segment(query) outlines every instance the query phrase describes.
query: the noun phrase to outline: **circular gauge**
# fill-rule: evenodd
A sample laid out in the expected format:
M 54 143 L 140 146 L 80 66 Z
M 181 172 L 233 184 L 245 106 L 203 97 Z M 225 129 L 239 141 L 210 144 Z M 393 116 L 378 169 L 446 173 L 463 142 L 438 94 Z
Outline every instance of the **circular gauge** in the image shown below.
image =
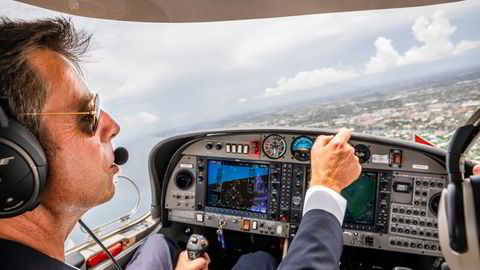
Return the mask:
M 275 135 L 268 135 L 263 142 L 263 151 L 267 157 L 271 158 L 272 159 L 276 159 L 281 158 L 285 154 L 287 147 L 287 145 L 285 141 L 281 136 L 277 135 L 273 134 Z
M 362 163 L 364 163 L 370 159 L 371 153 L 368 147 L 369 146 L 367 146 L 363 144 L 359 144 L 354 146 L 355 151 L 355 155 L 359 158 L 359 162 Z
M 292 142 L 291 151 L 294 158 L 300 161 L 306 161 L 310 160 L 310 155 L 313 144 L 314 143 L 312 139 L 306 136 L 301 136 L 299 137 L 298 137 Z

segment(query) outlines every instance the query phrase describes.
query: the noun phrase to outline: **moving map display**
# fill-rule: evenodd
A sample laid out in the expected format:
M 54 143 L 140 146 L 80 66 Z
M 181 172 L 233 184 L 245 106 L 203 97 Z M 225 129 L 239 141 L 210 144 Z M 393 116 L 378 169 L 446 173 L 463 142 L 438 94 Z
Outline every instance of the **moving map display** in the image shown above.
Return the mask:
M 260 213 L 267 213 L 268 197 L 268 188 L 269 166 L 265 164 L 245 163 L 215 160 L 208 160 L 207 197 L 207 206 L 226 208 L 238 210 L 255 212 Z
M 342 196 L 348 201 L 344 222 L 346 223 L 366 225 L 373 225 L 374 223 L 376 199 L 376 195 L 377 173 L 371 172 L 362 172 L 359 178 L 348 187 L 341 192 Z

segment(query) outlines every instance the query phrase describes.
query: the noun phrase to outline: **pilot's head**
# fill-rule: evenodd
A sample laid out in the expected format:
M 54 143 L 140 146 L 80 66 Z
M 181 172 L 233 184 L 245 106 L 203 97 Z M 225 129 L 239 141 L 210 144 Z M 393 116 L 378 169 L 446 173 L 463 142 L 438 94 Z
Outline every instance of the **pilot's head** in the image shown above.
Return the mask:
M 79 59 L 88 49 L 90 42 L 90 36 L 75 30 L 68 19 L 53 19 L 30 22 L 1 19 L 0 24 L 0 95 L 8 98 L 8 105 L 5 109 L 10 116 L 26 126 L 40 142 L 46 153 L 48 164 L 48 174 L 46 188 L 41 197 L 40 206 L 56 214 L 62 211 L 84 212 L 90 208 L 111 199 L 115 189 L 112 179 L 119 167 L 112 166 L 114 158 L 111 141 L 119 132 L 119 126 L 107 113 L 101 110 L 95 111 L 99 105 L 98 98 L 84 83 L 79 65 Z

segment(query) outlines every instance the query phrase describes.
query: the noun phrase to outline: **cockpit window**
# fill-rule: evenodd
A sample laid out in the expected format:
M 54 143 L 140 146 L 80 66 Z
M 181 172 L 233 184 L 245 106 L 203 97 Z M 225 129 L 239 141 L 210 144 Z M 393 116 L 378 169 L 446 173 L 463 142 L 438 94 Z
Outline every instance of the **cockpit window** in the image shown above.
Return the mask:
M 164 137 L 195 130 L 237 127 L 302 127 L 328 129 L 351 127 L 357 132 L 413 141 L 416 134 L 440 148 L 446 148 L 453 130 L 464 122 L 480 105 L 480 16 L 480 1 L 464 1 L 455 3 L 424 7 L 338 13 L 280 18 L 202 23 L 143 23 L 102 20 L 89 18 L 73 17 L 75 26 L 93 33 L 96 46 L 82 64 L 90 89 L 99 89 L 104 107 L 121 125 L 121 132 L 116 141 L 117 146 L 124 146 L 130 151 L 130 159 L 122 171 L 140 186 L 141 202 L 137 217 L 149 210 L 151 196 L 147 164 L 150 149 Z M 5 1 L 0 4 L 0 16 L 27 19 L 67 15 L 18 3 Z M 94 210 L 89 219 L 95 227 L 115 217 L 105 214 L 117 203 L 111 203 Z M 79 244 L 87 239 L 85 234 L 75 229 L 69 241 L 69 247 Z M 469 153 L 470 159 L 480 159 L 480 145 L 476 144 Z M 116 197 L 125 198 L 132 189 L 118 187 Z

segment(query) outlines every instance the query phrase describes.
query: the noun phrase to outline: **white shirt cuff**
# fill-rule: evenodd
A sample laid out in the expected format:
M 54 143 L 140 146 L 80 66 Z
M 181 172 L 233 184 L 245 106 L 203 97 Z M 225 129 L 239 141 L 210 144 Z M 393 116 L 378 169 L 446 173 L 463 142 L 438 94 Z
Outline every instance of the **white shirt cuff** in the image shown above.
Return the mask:
M 342 225 L 346 209 L 347 203 L 346 199 L 342 197 L 339 193 L 327 187 L 318 185 L 309 188 L 306 193 L 303 211 L 303 216 L 309 211 L 313 209 L 317 209 L 326 211 L 334 215 Z

